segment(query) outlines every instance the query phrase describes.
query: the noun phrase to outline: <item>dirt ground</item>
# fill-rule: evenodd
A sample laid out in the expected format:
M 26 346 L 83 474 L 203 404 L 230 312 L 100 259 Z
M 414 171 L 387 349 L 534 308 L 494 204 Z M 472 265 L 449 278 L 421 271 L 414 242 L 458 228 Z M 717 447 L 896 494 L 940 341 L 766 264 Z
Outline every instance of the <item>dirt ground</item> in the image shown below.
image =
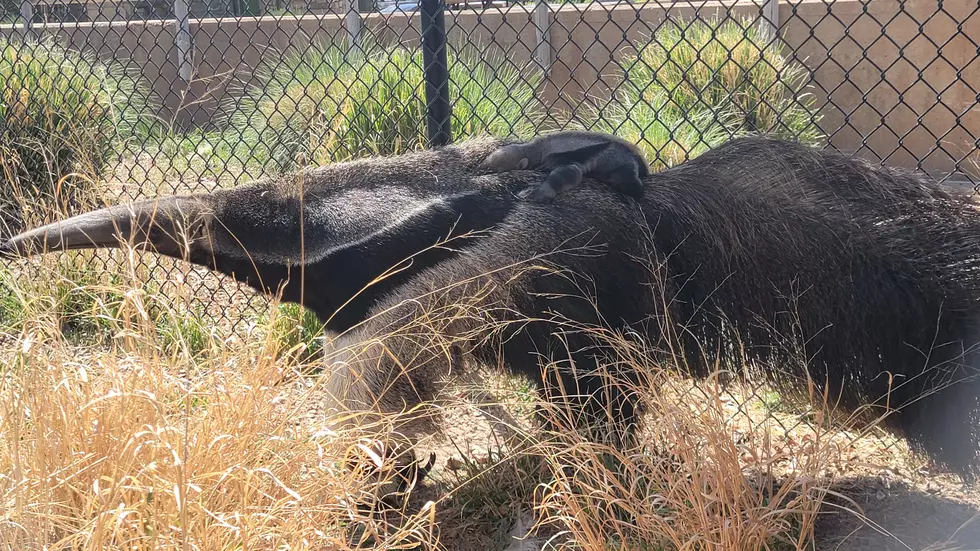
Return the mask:
M 856 441 L 840 470 L 828 474 L 834 478 L 833 490 L 840 496 L 829 498 L 815 531 L 817 551 L 980 550 L 980 484 L 968 489 L 957 478 L 932 471 L 908 457 L 901 445 L 886 445 L 873 436 Z M 443 432 L 420 450 L 422 458 L 430 451 L 436 452 L 437 461 L 432 481 L 448 480 L 466 455 L 472 458 L 486 457 L 488 450 L 514 432 L 510 427 L 528 422 L 519 415 L 512 415 L 511 407 L 487 406 L 486 401 L 499 403 L 496 397 L 471 386 L 457 390 L 463 399 L 458 407 L 446 411 Z M 449 507 L 444 520 L 458 534 L 468 534 L 458 544 L 460 549 L 497 549 L 511 551 L 536 551 L 541 548 L 542 537 L 519 541 L 511 536 L 524 534 L 531 523 L 529 513 L 518 514 L 510 525 L 493 526 L 491 531 L 486 524 L 474 523 L 470 526 Z M 191 269 L 187 275 L 193 289 L 206 289 L 213 299 L 203 301 L 210 313 L 225 323 L 231 322 L 221 316 L 230 305 L 250 303 L 255 299 L 251 292 L 241 289 L 227 296 L 218 297 L 220 286 L 215 285 L 215 276 Z M 783 433 L 775 427 L 774 436 L 789 443 L 807 438 L 790 414 L 779 414 L 760 408 L 750 415 L 757 422 L 761 416 L 783 417 L 791 429 Z M 440 499 L 430 483 L 415 499 Z M 741 400 L 734 398 L 726 406 L 734 412 L 743 410 Z M 189 186 L 196 190 L 200 181 Z
M 840 481 L 835 488 L 850 500 L 833 499 L 825 506 L 826 514 L 816 526 L 817 551 L 831 551 L 954 550 L 980 550 L 980 502 L 975 493 L 940 491 L 938 485 L 911 484 L 882 477 L 860 477 Z
M 845 459 L 837 472 L 826 473 L 836 479 L 833 488 L 840 496 L 830 498 L 816 527 L 817 550 L 853 551 L 864 550 L 921 550 L 938 551 L 943 549 L 980 550 L 980 484 L 967 488 L 955 477 L 934 472 L 909 458 L 900 445 L 889 445 L 872 436 L 857 440 L 850 448 L 851 457 Z M 443 431 L 420 452 L 436 452 L 438 460 L 432 476 L 436 481 L 446 476 L 462 462 L 462 455 L 485 457 L 488 449 L 514 433 L 511 427 L 526 424 L 528 419 L 512 414 L 512 407 L 488 406 L 487 401 L 499 403 L 494 396 L 469 385 L 458 389 L 460 406 L 445 412 Z M 806 431 L 785 414 L 781 415 L 762 408 L 754 411 L 743 421 L 753 422 L 766 415 L 785 418 L 790 429 L 774 437 L 790 443 L 804 440 Z M 472 533 L 463 548 L 475 549 L 474 544 L 500 548 L 507 543 L 499 531 L 493 535 Z M 171 193 L 171 187 L 188 187 L 187 191 L 197 191 L 202 187 L 216 187 L 217 183 L 192 176 L 187 182 L 164 178 Z M 527 551 L 540 548 L 533 539 L 525 542 L 510 541 L 508 551 Z M 512 535 L 524 532 L 523 525 L 531 523 L 526 514 L 509 527 L 499 527 Z M 211 286 L 204 283 L 213 277 L 195 270 L 189 274 L 198 288 Z M 248 302 L 254 298 L 247 292 L 209 303 Z M 734 399 L 726 405 L 735 413 L 743 412 L 742 400 Z M 133 181 L 132 166 L 125 166 L 131 172 L 116 174 L 119 181 Z M 138 166 L 154 167 L 156 159 L 143 158 Z M 152 169 L 144 168 L 147 178 Z M 131 195 L 133 190 L 119 190 Z
M 980 550 L 980 484 L 967 488 L 954 477 L 935 472 L 910 459 L 898 445 L 886 446 L 873 436 L 857 442 L 837 472 L 826 473 L 834 479 L 833 489 L 838 495 L 829 498 L 815 530 L 817 551 Z M 498 402 L 494 396 L 470 387 L 458 391 L 462 400 L 459 406 L 445 412 L 444 431 L 420 450 L 422 458 L 430 451 L 436 452 L 437 462 L 429 482 L 413 500 L 440 499 L 436 487 L 440 481 L 449 481 L 466 456 L 478 460 L 502 440 L 513 434 L 512 426 L 528 421 L 520 415 L 513 415 L 512 407 L 486 406 L 486 401 Z M 500 517 L 510 523 L 493 526 L 466 520 L 461 510 L 449 506 L 441 513 L 449 531 L 455 532 L 458 541 L 450 543 L 449 548 L 529 551 L 541 549 L 542 537 L 519 541 L 512 536 L 523 536 L 531 522 L 528 512 L 508 512 Z M 234 324 L 222 314 L 255 301 L 253 293 L 233 286 L 231 294 L 218 284 L 215 276 L 197 268 L 184 273 L 191 288 L 201 291 L 207 298 L 201 302 L 219 325 Z M 791 414 L 777 414 L 762 408 L 754 411 L 755 421 L 766 414 L 785 418 L 792 429 L 782 432 L 775 426 L 774 438 L 784 440 L 787 444 L 805 439 L 805 430 L 796 425 Z M 166 192 L 199 190 L 201 182 L 193 177 L 190 183 L 168 181 Z M 173 275 L 165 279 L 183 279 L 173 262 L 161 260 Z M 726 407 L 741 411 L 742 403 L 734 398 Z M 114 191 L 122 195 L 132 194 L 133 190 L 120 188 Z M 134 180 L 128 173 L 118 181 Z
M 829 498 L 815 529 L 816 541 L 815 551 L 980 550 L 980 484 L 967 488 L 957 478 L 934 471 L 907 455 L 900 441 L 875 435 L 854 441 L 844 455 L 837 471 L 826 473 L 834 479 L 833 490 L 840 495 Z M 514 432 L 512 426 L 526 427 L 534 393 L 528 390 L 516 392 L 510 387 L 502 393 L 484 375 L 453 387 L 459 399 L 454 407 L 445 411 L 442 432 L 420 448 L 420 458 L 434 450 L 437 458 L 434 472 L 414 500 L 441 500 L 440 483 L 451 486 L 465 458 L 479 461 Z M 539 551 L 545 538 L 534 537 L 521 541 L 512 536 L 523 536 L 533 522 L 527 511 L 504 511 L 495 518 L 489 514 L 473 521 L 466 510 L 449 499 L 440 510 L 440 522 L 445 528 L 447 548 L 460 550 Z M 741 396 L 732 396 L 723 406 L 733 415 L 733 426 L 737 432 L 740 424 L 759 423 L 764 417 L 776 420 L 770 432 L 778 443 L 789 446 L 806 441 L 808 428 L 799 422 L 800 415 L 779 406 L 767 407 Z M 212 308 L 218 303 L 250 302 L 253 293 L 240 291 L 217 301 L 204 301 Z M 187 275 L 194 288 L 208 288 L 212 276 L 192 269 Z M 311 410 L 308 420 L 315 423 L 318 415 Z M 514 396 L 522 396 L 523 403 L 515 403 Z

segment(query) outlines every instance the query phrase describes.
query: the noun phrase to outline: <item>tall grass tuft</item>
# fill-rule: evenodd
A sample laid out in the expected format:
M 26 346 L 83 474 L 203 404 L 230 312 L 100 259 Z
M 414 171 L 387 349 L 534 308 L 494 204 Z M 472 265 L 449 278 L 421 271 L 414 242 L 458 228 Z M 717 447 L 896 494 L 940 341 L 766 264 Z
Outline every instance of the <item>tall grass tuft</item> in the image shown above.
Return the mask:
M 0 328 L 0 502 L 6 512 L 0 520 L 0 547 L 23 549 L 241 548 L 350 549 L 357 546 L 346 544 L 352 524 L 375 539 L 379 549 L 397 549 L 409 542 L 424 543 L 423 549 L 434 549 L 429 510 L 405 519 L 392 530 L 357 508 L 358 500 L 366 498 L 375 485 L 347 469 L 345 455 L 361 435 L 355 431 L 339 433 L 299 424 L 317 408 L 316 395 L 282 380 L 298 367 L 282 353 L 285 344 L 276 339 L 276 317 L 269 316 L 244 341 L 202 332 L 186 319 L 188 312 L 154 286 L 147 284 L 137 265 L 129 265 L 113 281 L 78 285 L 79 293 L 109 293 L 119 299 L 108 312 L 97 312 L 115 338 L 109 346 L 78 346 L 60 332 L 58 313 L 34 300 L 53 284 L 52 273 L 5 279 L 3 303 L 21 308 L 24 323 Z
M 808 68 L 783 56 L 777 41 L 771 40 L 752 19 L 735 20 L 726 18 L 692 22 L 669 20 L 664 22 L 650 38 L 639 45 L 635 54 L 626 57 L 620 64 L 623 81 L 612 102 L 594 110 L 598 128 L 635 141 L 648 152 L 656 167 L 672 166 L 736 136 L 752 133 L 763 133 L 810 143 L 818 143 L 823 137 L 817 125 L 820 119 L 814 99 L 805 89 L 809 76 Z
M 260 84 L 246 88 L 242 97 L 229 107 L 233 110 L 226 136 L 229 141 L 241 140 L 259 162 L 272 162 L 272 170 L 288 170 L 303 164 L 322 164 L 374 154 L 391 154 L 422 147 L 426 142 L 426 108 L 422 58 L 420 49 L 370 44 L 351 50 L 340 44 L 330 43 L 291 54 L 258 70 Z M 535 121 L 542 115 L 536 103 L 535 89 L 543 78 L 539 71 L 520 71 L 504 58 L 481 52 L 470 46 L 463 49 L 449 48 L 450 102 L 453 106 L 452 131 L 454 139 L 481 134 L 529 136 L 534 133 Z
M 299 363 L 315 362 L 324 353 L 324 338 L 325 324 L 311 311 L 295 303 L 284 303 L 271 306 L 261 319 L 259 324 L 269 328 L 270 336 L 280 342 L 285 356 L 293 358 Z
M 150 127 L 146 115 L 148 93 L 137 79 L 131 77 L 117 63 L 99 61 L 91 55 L 67 49 L 49 37 L 38 40 L 0 38 L 0 178 L 13 184 L 0 189 L 0 223 L 0 232 L 22 230 L 25 218 L 37 214 L 36 207 L 64 209 L 78 205 L 80 194 L 93 186 L 103 168 L 113 159 L 122 140 L 145 132 Z
M 206 349 L 213 335 L 208 321 L 194 303 L 189 304 L 165 292 L 161 281 L 150 276 L 143 266 L 136 272 L 125 274 L 116 269 L 107 269 L 126 262 L 108 251 L 83 251 L 47 257 L 30 267 L 0 265 L 0 335 L 35 332 L 43 328 L 46 338 L 73 346 L 92 346 L 100 348 L 133 345 L 132 335 L 137 332 L 163 354 L 185 353 L 191 358 Z M 137 277 L 143 282 L 138 286 L 127 284 Z
M 89 253 L 55 256 L 38 266 L 32 266 L 37 272 L 33 274 L 21 273 L 0 266 L 0 329 L 19 333 L 42 320 L 61 335 L 70 337 L 77 341 L 99 339 L 107 335 L 110 329 L 111 323 L 124 299 L 118 288 L 121 279 L 113 271 L 99 271 Z

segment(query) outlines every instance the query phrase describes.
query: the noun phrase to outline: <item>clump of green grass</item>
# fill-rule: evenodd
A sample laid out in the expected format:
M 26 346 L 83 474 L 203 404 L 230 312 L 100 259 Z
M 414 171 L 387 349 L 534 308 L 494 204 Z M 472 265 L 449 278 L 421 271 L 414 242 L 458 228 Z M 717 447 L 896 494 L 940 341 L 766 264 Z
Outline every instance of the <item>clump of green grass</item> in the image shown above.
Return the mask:
M 258 162 L 271 162 L 273 170 L 288 170 L 302 164 L 320 164 L 375 154 L 391 154 L 424 146 L 426 133 L 426 107 L 422 57 L 420 49 L 368 44 L 355 49 L 333 43 L 307 49 L 259 69 L 261 84 L 246 89 L 242 98 L 236 101 L 228 130 L 230 140 L 240 139 Z M 455 139 L 481 134 L 530 136 L 534 133 L 536 120 L 541 114 L 535 101 L 535 90 L 542 77 L 540 71 L 521 71 L 505 59 L 469 47 L 460 50 L 450 47 L 448 54 L 450 74 L 450 102 L 453 107 L 452 134 Z
M 237 183 L 261 176 L 263 168 L 242 145 L 240 137 L 232 140 L 229 131 L 195 129 L 187 132 L 171 129 L 156 136 L 146 151 L 150 159 L 145 161 L 138 159 L 133 162 L 128 174 L 130 181 L 139 186 L 140 191 L 149 195 L 167 195 L 175 193 L 189 193 L 212 191 L 216 188 L 233 186 Z
M 146 114 L 148 94 L 141 83 L 116 63 L 99 61 L 91 55 L 67 49 L 51 38 L 18 40 L 0 39 L 0 177 L 11 185 L 0 188 L 0 221 L 5 226 L 0 231 L 18 231 L 39 204 L 44 209 L 54 206 L 61 210 L 77 205 L 81 194 L 92 187 L 102 169 L 113 159 L 125 139 L 146 134 L 151 124 Z
M 724 112 L 696 111 L 681 114 L 665 108 L 668 100 L 663 94 L 646 100 L 640 99 L 633 100 L 621 98 L 606 105 L 602 114 L 593 128 L 614 134 L 637 144 L 647 156 L 653 169 L 661 169 L 679 164 L 731 139 L 732 135 L 725 125 L 718 123 L 719 117 L 728 117 Z
M 672 166 L 737 136 L 752 133 L 763 133 L 817 144 L 823 137 L 817 125 L 820 119 L 813 97 L 804 91 L 810 74 L 805 66 L 793 62 L 783 55 L 776 41 L 770 39 L 753 20 L 714 19 L 707 21 L 666 21 L 622 63 L 623 81 L 614 100 L 597 111 L 597 127 L 633 140 L 648 152 L 656 167 Z
M 207 319 L 204 314 L 196 305 L 179 302 L 171 304 L 164 304 L 157 300 L 163 296 L 150 294 L 151 319 L 156 326 L 159 340 L 163 345 L 164 351 L 170 354 L 175 354 L 178 350 L 184 352 L 192 358 L 196 358 L 211 345 L 211 341 L 214 336 Z
M 295 303 L 282 303 L 274 306 L 260 319 L 259 325 L 268 328 L 271 337 L 280 343 L 281 349 L 285 356 L 290 356 L 300 363 L 307 363 L 314 362 L 323 354 L 323 344 L 325 325 L 313 312 Z

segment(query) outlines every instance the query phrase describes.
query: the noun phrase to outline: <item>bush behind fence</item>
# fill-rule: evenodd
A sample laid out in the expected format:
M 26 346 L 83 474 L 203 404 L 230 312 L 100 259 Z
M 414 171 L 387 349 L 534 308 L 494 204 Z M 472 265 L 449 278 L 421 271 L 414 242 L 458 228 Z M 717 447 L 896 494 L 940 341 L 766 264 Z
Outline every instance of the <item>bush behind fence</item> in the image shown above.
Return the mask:
M 557 128 L 591 128 L 616 133 L 641 145 L 656 169 L 674 165 L 740 134 L 764 132 L 840 150 L 887 164 L 925 170 L 946 181 L 975 185 L 980 179 L 980 45 L 980 2 L 876 2 L 853 0 L 539 3 L 441 3 L 380 5 L 370 2 L 151 2 L 0 2 L 0 162 L 6 187 L 0 191 L 0 212 L 7 233 L 23 227 L 25 207 L 53 206 L 72 212 L 79 193 L 105 201 L 209 189 L 303 166 L 430 146 L 430 130 L 446 126 L 433 119 L 433 100 L 449 101 L 448 129 L 453 141 L 483 133 L 524 138 Z M 211 275 L 196 280 L 203 309 L 234 324 L 263 306 L 251 299 L 240 301 Z M 168 281 L 175 264 L 156 259 L 148 267 Z M 445 47 L 447 66 L 440 72 L 424 49 L 435 55 Z M 449 82 L 431 82 L 443 74 Z

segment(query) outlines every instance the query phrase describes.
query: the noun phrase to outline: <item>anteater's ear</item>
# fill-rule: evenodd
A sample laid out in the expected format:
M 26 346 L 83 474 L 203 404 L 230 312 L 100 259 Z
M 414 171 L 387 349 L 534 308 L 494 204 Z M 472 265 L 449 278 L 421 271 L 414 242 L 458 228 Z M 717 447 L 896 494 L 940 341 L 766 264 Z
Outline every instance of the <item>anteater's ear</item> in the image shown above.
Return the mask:
M 0 257 L 8 257 L 74 249 L 118 248 L 128 243 L 134 246 L 144 246 L 161 254 L 180 258 L 194 251 L 208 248 L 207 224 L 210 210 L 206 206 L 207 196 L 175 196 L 141 201 L 135 203 L 110 207 L 79 215 L 16 235 L 0 245 Z

